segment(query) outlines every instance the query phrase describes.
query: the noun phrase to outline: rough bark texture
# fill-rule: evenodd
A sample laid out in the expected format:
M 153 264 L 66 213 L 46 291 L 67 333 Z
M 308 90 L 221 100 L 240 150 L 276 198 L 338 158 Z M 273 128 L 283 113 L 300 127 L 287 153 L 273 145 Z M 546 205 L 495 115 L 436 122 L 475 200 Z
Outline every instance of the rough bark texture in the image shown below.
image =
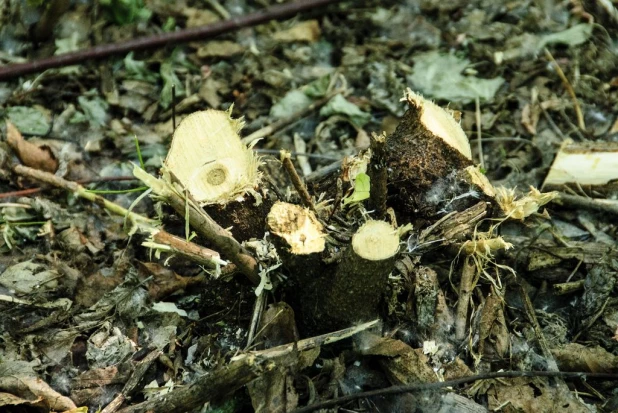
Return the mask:
M 158 397 L 151 400 L 122 409 L 119 413 L 165 412 L 170 413 L 191 411 L 209 400 L 218 399 L 230 394 L 261 375 L 265 367 L 252 358 L 249 358 L 233 362 L 214 373 L 200 377 L 192 384 L 162 397 Z
M 375 230 L 375 238 L 370 242 L 370 246 L 360 246 L 353 241 L 343 253 L 339 263 L 326 265 L 316 253 L 303 258 L 314 260 L 306 263 L 303 267 L 297 267 L 291 278 L 291 287 L 290 292 L 301 316 L 303 333 L 312 334 L 347 327 L 356 323 L 375 318 L 379 315 L 379 305 L 388 281 L 388 276 L 394 266 L 397 250 L 398 236 L 394 234 L 395 229 L 390 229 L 391 233 L 384 233 L 383 229 Z M 389 252 L 380 256 L 373 255 L 374 251 L 380 249 L 378 245 L 391 243 L 395 242 L 394 248 L 389 248 Z M 361 227 L 355 237 L 363 233 L 365 227 Z M 386 223 L 378 222 L 386 227 Z M 296 260 L 303 259 L 299 256 Z M 370 231 L 373 237 L 374 231 Z
M 222 227 L 230 230 L 235 239 L 241 242 L 254 238 L 259 239 L 263 238 L 265 231 L 265 218 L 274 203 L 265 193 L 262 197 L 262 201 L 257 205 L 254 197 L 250 194 L 246 194 L 243 201 L 233 201 L 223 205 L 216 204 L 204 206 L 204 210 Z
M 389 275 L 395 263 L 395 255 L 384 260 L 374 261 L 364 259 L 355 253 L 352 248 L 348 248 L 344 255 L 329 289 L 322 292 L 325 296 L 324 305 L 316 308 L 315 320 L 321 322 L 327 330 L 346 327 L 355 323 L 369 320 L 376 317 L 379 313 L 378 308 L 383 292 L 386 287 Z
M 395 201 L 392 205 L 396 211 L 404 211 L 418 213 L 425 215 L 434 215 L 439 205 L 439 201 L 434 205 L 425 198 L 426 192 L 440 179 L 447 177 L 454 172 L 472 165 L 472 161 L 468 159 L 454 148 L 446 144 L 423 125 L 421 121 L 422 108 L 412 103 L 394 133 L 390 135 L 386 141 L 385 162 L 389 171 L 389 197 Z M 456 186 L 457 182 L 454 178 L 452 182 L 447 182 L 442 192 L 444 197 L 448 196 L 448 191 Z

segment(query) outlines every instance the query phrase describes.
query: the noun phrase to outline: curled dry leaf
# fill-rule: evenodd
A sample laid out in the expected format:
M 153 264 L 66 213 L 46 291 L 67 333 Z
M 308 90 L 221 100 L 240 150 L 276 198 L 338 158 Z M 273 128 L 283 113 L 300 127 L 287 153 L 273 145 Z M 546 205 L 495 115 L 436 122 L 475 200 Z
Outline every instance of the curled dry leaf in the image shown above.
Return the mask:
M 58 168 L 59 163 L 49 147 L 45 145 L 39 146 L 25 140 L 19 130 L 10 122 L 6 120 L 7 142 L 15 152 L 17 156 L 24 165 L 37 169 L 52 173 L 55 173 Z

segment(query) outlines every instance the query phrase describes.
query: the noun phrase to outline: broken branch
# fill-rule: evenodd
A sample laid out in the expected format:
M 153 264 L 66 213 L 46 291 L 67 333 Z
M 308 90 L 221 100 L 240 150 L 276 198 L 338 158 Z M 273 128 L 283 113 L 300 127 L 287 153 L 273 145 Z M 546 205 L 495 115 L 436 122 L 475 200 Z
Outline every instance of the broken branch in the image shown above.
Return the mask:
M 226 230 L 218 224 L 204 211 L 192 202 L 184 198 L 174 190 L 170 184 L 149 174 L 137 166 L 134 169 L 134 175 L 148 186 L 153 189 L 153 192 L 163 198 L 179 214 L 189 221 L 190 225 L 196 232 L 207 240 L 213 243 L 216 248 L 220 251 L 235 264 L 237 265 L 241 272 L 247 276 L 251 282 L 257 285 L 260 281 L 258 264 L 255 258 Z

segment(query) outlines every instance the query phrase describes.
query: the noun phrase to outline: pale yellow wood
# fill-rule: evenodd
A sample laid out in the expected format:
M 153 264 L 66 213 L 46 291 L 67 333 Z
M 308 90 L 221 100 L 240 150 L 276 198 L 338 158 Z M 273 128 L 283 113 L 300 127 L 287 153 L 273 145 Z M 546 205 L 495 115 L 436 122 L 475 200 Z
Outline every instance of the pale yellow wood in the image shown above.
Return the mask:
M 231 118 L 229 111 L 206 110 L 193 113 L 183 119 L 174 134 L 170 150 L 165 161 L 165 166 L 199 204 L 226 203 L 252 189 L 258 181 L 258 162 L 252 150 L 242 143 L 238 133 L 243 125 L 242 120 Z
M 435 135 L 441 138 L 447 144 L 457 150 L 468 159 L 472 160 L 471 150 L 468 138 L 458 122 L 453 117 L 449 112 L 427 99 L 407 88 L 403 101 L 412 102 L 418 107 L 422 108 L 421 121 L 425 127 Z
M 373 220 L 369 220 L 362 226 L 358 230 L 352 238 L 352 246 L 355 253 L 362 258 L 371 261 L 379 261 L 387 259 L 393 256 L 398 252 L 399 246 L 399 231 L 395 229 L 389 224 L 383 221 Z
M 272 232 L 285 240 L 293 254 L 302 255 L 315 253 L 323 251 L 325 247 L 325 239 L 326 235 L 321 224 L 313 212 L 305 208 L 296 205 L 278 201 L 272 207 L 267 217 L 268 227 Z

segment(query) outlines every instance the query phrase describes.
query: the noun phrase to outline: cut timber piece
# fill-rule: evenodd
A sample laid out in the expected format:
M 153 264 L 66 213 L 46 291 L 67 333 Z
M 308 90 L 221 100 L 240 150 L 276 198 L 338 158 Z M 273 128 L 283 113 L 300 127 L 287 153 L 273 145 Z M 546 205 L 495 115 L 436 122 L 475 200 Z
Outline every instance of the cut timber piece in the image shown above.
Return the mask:
M 174 133 L 170 150 L 165 161 L 165 167 L 189 192 L 193 199 L 201 205 L 214 204 L 226 204 L 254 188 L 259 181 L 258 161 L 252 150 L 242 143 L 239 133 L 243 125 L 242 119 L 231 119 L 231 109 L 227 111 L 207 110 L 193 113 L 184 118 Z
M 324 305 L 315 305 L 316 319 L 321 324 L 320 328 L 333 329 L 343 326 L 349 326 L 358 322 L 372 319 L 377 317 L 380 300 L 388 282 L 388 277 L 394 266 L 396 256 L 399 249 L 399 232 L 386 222 L 370 220 L 358 229 L 352 240 L 351 245 L 343 254 L 342 260 L 337 267 L 336 273 L 323 293 Z
M 397 201 L 393 206 L 398 211 L 407 213 L 420 211 L 425 215 L 433 215 L 437 203 L 427 206 L 423 199 L 425 194 L 437 180 L 451 176 L 472 165 L 470 145 L 466 136 L 459 124 L 450 113 L 428 100 L 408 89 L 404 97 L 409 107 L 395 131 L 387 138 L 384 159 L 389 172 L 389 195 Z M 457 193 L 448 193 L 443 197 L 457 197 Z
M 583 189 L 590 193 L 599 193 L 606 194 L 618 189 L 618 142 L 597 142 L 576 143 L 571 140 L 566 140 L 561 147 L 542 186 L 542 190 L 562 189 L 566 186 L 579 190 Z
M 318 220 L 313 212 L 309 210 L 296 205 L 283 202 L 276 202 L 271 209 L 267 217 L 267 224 L 272 233 L 285 240 L 289 249 L 292 254 L 300 255 L 304 255 L 322 252 L 325 247 L 325 235 L 322 224 Z

